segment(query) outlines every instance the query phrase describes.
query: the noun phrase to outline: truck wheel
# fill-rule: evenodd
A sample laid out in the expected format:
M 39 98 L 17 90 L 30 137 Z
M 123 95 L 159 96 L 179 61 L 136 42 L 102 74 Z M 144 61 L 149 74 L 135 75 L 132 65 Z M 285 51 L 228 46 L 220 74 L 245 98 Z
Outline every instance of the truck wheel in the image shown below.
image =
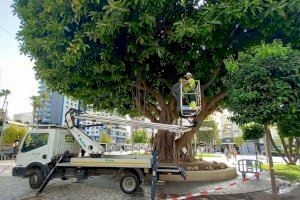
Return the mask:
M 120 187 L 123 192 L 127 194 L 131 194 L 135 192 L 137 189 L 139 185 L 139 180 L 137 176 L 135 174 L 131 173 L 128 173 L 124 175 L 121 178 L 120 183 Z
M 42 184 L 44 180 L 44 176 L 42 171 L 38 169 L 37 169 L 33 171 L 29 177 L 29 184 L 31 189 L 36 189 L 40 188 L 40 187 Z

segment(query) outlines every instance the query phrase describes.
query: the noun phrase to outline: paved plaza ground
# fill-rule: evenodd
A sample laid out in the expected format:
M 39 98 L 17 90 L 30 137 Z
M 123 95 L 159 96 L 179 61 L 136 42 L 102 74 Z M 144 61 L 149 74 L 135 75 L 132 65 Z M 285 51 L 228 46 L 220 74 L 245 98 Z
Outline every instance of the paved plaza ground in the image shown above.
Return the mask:
M 63 181 L 59 179 L 52 180 L 41 195 L 37 197 L 35 196 L 35 192 L 29 188 L 28 179 L 24 179 L 11 176 L 11 170 L 15 165 L 14 161 L 0 161 L 0 200 L 74 200 L 81 200 L 86 199 L 90 200 L 111 199 L 120 199 L 124 200 L 135 199 L 150 199 L 150 182 L 148 179 L 139 190 L 134 195 L 126 195 L 120 190 L 118 181 L 108 176 L 95 177 L 80 183 L 75 183 L 75 179 L 70 179 L 66 181 Z M 205 191 L 209 191 L 209 195 L 195 198 L 193 199 L 205 199 L 210 200 L 214 199 L 219 200 L 235 200 L 242 199 L 246 200 L 250 199 L 257 200 L 271 200 L 272 197 L 269 191 L 270 187 L 270 180 L 267 172 L 258 180 L 253 179 L 243 182 L 240 176 L 232 180 L 215 183 L 183 182 L 168 182 L 164 185 L 158 187 L 156 196 L 160 199 L 170 199 L 168 198 L 183 196 L 189 193 L 197 193 Z M 300 183 L 291 183 L 279 180 L 277 185 L 281 185 L 280 190 L 284 192 L 279 199 L 294 200 L 299 199 L 300 193 Z M 234 167 L 236 163 L 232 160 L 226 163 Z M 218 162 L 219 161 L 225 158 L 217 158 Z M 230 185 L 231 183 L 237 183 L 231 186 Z M 214 190 L 217 188 L 223 188 L 221 189 Z M 209 160 L 212 158 L 206 159 L 204 160 Z

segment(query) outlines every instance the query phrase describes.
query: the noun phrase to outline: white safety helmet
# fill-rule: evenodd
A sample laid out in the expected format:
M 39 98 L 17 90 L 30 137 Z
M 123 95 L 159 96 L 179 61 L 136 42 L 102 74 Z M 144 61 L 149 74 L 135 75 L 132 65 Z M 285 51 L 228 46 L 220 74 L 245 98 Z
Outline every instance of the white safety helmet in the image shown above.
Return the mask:
M 192 77 L 192 73 L 188 72 L 187 72 L 185 76 L 188 77 Z

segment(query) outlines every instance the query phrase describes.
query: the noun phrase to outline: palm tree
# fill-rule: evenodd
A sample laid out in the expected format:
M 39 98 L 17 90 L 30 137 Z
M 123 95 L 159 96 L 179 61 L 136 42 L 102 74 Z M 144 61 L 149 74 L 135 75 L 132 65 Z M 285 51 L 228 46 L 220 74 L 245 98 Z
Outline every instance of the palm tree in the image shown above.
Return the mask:
M 4 106 L 6 102 L 7 98 L 7 96 L 11 93 L 10 90 L 6 89 L 2 89 L 0 93 L 0 97 L 3 96 L 5 97 L 4 100 L 2 107 L 2 111 L 4 108 Z
M 44 110 L 45 108 L 45 103 L 48 98 L 49 100 L 49 95 L 47 91 L 45 91 L 40 94 L 41 105 Z M 43 123 L 44 121 L 43 117 L 42 119 L 41 119 Z
M 40 94 L 40 99 L 42 103 L 42 106 L 45 106 L 45 102 L 48 98 L 49 100 L 49 96 L 48 92 L 44 92 Z
M 33 119 L 32 124 L 34 124 L 35 114 L 37 109 L 41 107 L 41 103 L 40 96 L 33 96 L 29 97 L 31 100 L 32 101 L 31 104 L 33 107 Z

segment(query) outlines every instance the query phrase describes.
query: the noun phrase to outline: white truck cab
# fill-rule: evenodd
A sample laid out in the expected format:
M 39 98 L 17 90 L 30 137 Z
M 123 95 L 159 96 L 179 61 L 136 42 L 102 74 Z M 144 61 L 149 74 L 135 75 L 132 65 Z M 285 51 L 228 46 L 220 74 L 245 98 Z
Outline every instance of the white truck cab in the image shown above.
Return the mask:
M 40 170 L 46 174 L 49 170 L 48 171 L 46 167 L 65 152 L 66 150 L 71 153 L 69 154 L 78 155 L 80 151 L 80 145 L 71 134 L 68 129 L 63 128 L 54 126 L 40 126 L 35 129 L 31 130 L 23 137 L 16 159 L 16 166 L 13 170 L 13 176 L 17 176 L 26 177 L 30 176 L 34 170 Z

